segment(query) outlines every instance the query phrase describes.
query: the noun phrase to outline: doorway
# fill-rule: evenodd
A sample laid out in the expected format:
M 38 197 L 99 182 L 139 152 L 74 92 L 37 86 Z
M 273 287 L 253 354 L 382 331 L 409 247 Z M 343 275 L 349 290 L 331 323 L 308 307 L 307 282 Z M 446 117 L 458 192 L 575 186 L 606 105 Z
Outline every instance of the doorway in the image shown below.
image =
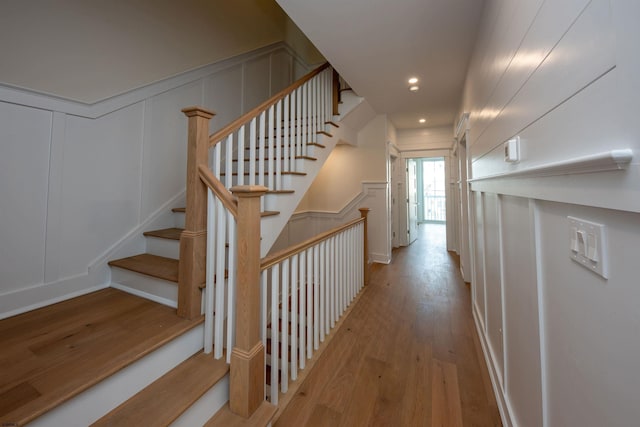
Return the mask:
M 423 158 L 418 160 L 417 167 L 418 195 L 418 223 L 433 223 L 446 224 L 446 186 L 445 163 L 444 157 L 438 158 Z
M 448 193 L 447 182 L 447 174 L 449 173 L 445 156 L 431 157 L 410 158 L 406 159 L 406 203 L 404 207 L 406 222 L 406 245 L 411 244 L 421 234 L 418 228 L 421 224 L 439 224 L 445 228 L 447 212 L 447 197 Z

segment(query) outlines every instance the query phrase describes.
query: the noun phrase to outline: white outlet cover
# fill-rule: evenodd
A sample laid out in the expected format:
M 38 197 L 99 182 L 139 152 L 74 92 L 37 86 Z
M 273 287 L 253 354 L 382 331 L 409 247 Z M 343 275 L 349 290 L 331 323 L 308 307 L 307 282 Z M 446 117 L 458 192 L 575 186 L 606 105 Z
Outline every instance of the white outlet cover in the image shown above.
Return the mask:
M 576 262 L 591 271 L 603 277 L 608 280 L 608 245 L 605 225 L 584 220 L 579 218 L 568 216 L 569 226 L 569 256 Z

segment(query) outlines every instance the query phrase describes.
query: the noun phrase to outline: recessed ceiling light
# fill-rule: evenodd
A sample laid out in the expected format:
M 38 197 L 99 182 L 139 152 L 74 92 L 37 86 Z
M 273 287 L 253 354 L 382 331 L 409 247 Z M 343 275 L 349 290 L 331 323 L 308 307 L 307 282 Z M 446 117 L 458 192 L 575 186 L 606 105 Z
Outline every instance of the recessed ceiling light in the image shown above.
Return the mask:
M 417 92 L 419 90 L 419 86 L 415 85 L 413 85 L 409 87 L 409 90 L 412 92 Z
M 426 123 L 426 119 L 424 118 L 420 118 L 419 121 L 419 123 Z
M 416 77 L 411 77 L 410 79 L 409 77 L 408 83 L 412 85 L 416 84 L 418 82 L 418 78 Z

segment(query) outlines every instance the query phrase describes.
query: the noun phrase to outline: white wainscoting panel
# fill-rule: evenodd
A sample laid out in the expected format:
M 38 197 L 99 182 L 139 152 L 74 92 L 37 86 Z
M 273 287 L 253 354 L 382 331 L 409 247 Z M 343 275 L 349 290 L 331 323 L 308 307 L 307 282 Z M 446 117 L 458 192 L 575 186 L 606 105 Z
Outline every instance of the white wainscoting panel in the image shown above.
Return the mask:
M 39 283 L 43 280 L 45 264 L 45 243 L 50 144 L 52 117 L 51 112 L 4 103 L 0 103 L 0 259 L 0 294 Z

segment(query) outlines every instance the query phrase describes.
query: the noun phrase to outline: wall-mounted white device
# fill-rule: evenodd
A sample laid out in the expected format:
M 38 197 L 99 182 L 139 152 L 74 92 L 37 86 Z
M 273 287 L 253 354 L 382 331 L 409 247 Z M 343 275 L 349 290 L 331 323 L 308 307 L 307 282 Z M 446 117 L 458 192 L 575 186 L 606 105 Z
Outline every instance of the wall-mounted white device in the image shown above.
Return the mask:
M 505 162 L 509 162 L 512 163 L 520 161 L 520 138 L 518 135 L 504 143 L 504 158 Z
M 606 230 L 604 225 L 591 222 L 569 216 L 570 248 L 570 257 L 575 261 L 584 267 L 606 279 L 608 278 L 608 264 L 607 253 Z

